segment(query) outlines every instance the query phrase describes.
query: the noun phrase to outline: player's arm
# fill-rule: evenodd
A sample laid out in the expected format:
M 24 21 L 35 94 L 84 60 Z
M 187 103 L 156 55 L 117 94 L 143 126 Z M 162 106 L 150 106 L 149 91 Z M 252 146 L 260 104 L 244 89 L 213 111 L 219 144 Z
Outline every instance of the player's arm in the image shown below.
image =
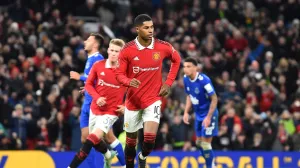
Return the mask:
M 129 63 L 129 62 L 126 56 L 125 57 L 125 52 L 123 49 L 119 55 L 119 66 L 116 71 L 116 77 L 117 81 L 123 85 L 123 86 L 130 87 L 130 86 L 138 88 L 137 87 L 141 84 L 139 83 L 141 82 L 136 79 L 135 78 L 131 79 L 126 76 L 127 70 Z
M 186 102 L 183 118 L 183 120 L 185 124 L 190 124 L 189 121 L 190 117 L 189 113 L 192 106 L 192 104 L 188 91 L 186 86 L 187 84 L 186 85 L 186 81 L 185 79 L 183 80 L 185 93 L 187 94 L 186 98 Z
M 218 99 L 213 87 L 210 81 L 210 79 L 204 79 L 205 83 L 204 88 L 208 96 L 210 97 L 211 101 L 208 113 L 206 117 L 203 122 L 204 127 L 206 128 L 210 125 L 211 119 L 217 107 Z
M 186 96 L 186 104 L 185 108 L 184 113 L 187 113 L 188 114 L 192 106 L 192 105 L 191 101 L 190 96 Z
M 80 80 L 85 82 L 87 79 L 88 78 L 84 75 L 81 75 L 80 78 Z
M 161 89 L 159 93 L 159 96 L 165 96 L 170 92 L 170 88 L 174 81 L 176 77 L 180 66 L 181 58 L 177 51 L 169 44 L 168 49 L 169 53 L 168 57 L 170 58 L 171 62 L 171 67 L 169 73 L 167 77 L 167 79 Z
M 97 80 L 97 66 L 93 66 L 86 81 L 85 85 L 85 89 L 89 94 L 90 95 L 91 95 L 94 100 L 96 100 L 101 97 L 97 91 L 96 90 L 94 86 L 95 84 L 95 80 Z
M 91 95 L 94 100 L 96 100 L 96 104 L 99 106 L 102 106 L 106 104 L 106 99 L 105 97 L 101 97 L 97 91 L 96 90 L 94 86 L 95 84 L 95 80 L 97 80 L 97 64 L 94 66 L 93 66 L 86 81 L 85 88 L 86 91 Z
M 216 93 L 212 94 L 210 97 L 211 101 L 209 110 L 208 114 L 208 118 L 209 116 L 211 118 L 217 107 L 218 99 Z
M 104 59 L 102 56 L 98 56 L 100 57 L 96 60 L 94 60 L 90 62 L 91 64 L 91 65 L 88 70 L 89 71 L 90 71 L 94 64 L 98 61 L 100 61 Z M 88 77 L 84 74 L 85 75 L 81 75 L 79 78 L 79 80 L 84 81 L 82 82 L 86 82 L 86 81 Z M 75 71 L 70 71 L 73 72 Z M 79 76 L 79 73 L 78 74 Z
M 184 123 L 189 124 L 190 124 L 189 121 L 189 116 L 190 118 L 189 112 L 192 106 L 192 105 L 191 101 L 190 96 L 187 95 L 186 98 L 186 103 L 184 113 L 183 119 Z
M 169 73 L 167 77 L 167 80 L 165 82 L 166 85 L 171 86 L 173 83 L 176 77 L 180 66 L 181 60 L 181 58 L 178 52 L 174 49 L 172 45 L 170 45 L 169 48 L 169 57 L 171 61 L 171 65 Z
M 74 71 L 70 71 L 70 79 L 78 80 L 85 81 L 86 81 L 87 77 L 83 75 L 80 75 L 78 72 Z

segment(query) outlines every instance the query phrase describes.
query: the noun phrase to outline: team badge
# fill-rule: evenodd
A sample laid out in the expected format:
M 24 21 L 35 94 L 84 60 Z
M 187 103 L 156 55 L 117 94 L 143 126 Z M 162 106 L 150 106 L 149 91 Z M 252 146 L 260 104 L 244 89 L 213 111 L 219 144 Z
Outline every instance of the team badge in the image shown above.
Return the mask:
M 196 87 L 194 91 L 196 94 L 199 94 L 200 92 L 198 87 Z
M 154 52 L 152 58 L 154 59 L 152 60 L 158 61 L 160 58 L 160 53 L 158 52 Z
M 125 122 L 127 123 L 124 123 L 124 128 L 128 128 L 129 127 L 129 123 Z

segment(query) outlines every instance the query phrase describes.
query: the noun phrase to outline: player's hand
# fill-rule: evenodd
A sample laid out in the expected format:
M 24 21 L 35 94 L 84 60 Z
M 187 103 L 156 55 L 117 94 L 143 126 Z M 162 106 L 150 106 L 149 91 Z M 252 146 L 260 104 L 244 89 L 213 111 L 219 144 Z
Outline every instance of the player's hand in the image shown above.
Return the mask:
M 83 95 L 84 95 L 85 89 L 85 87 L 80 87 L 79 93 Z
M 190 124 L 189 120 L 190 116 L 188 113 L 184 113 L 183 120 L 185 124 Z
M 134 78 L 130 81 L 130 86 L 133 87 L 138 88 L 141 83 L 140 81 Z
M 105 102 L 106 98 L 105 97 L 102 97 L 98 98 L 98 99 L 96 103 L 98 106 L 104 106 L 106 104 L 106 100 Z
M 207 118 L 206 116 L 202 123 L 202 126 L 206 127 L 205 128 L 209 127 L 209 126 L 211 122 L 211 118 L 207 116 Z
M 79 73 L 74 71 L 70 71 L 70 79 L 79 80 L 80 80 L 80 74 Z
M 168 95 L 170 92 L 170 86 L 166 84 L 164 84 L 161 88 L 159 94 L 159 96 L 163 96 L 161 97 Z
M 117 107 L 119 108 L 115 111 L 118 112 L 120 114 L 124 114 L 125 108 L 125 106 L 123 105 L 118 105 Z

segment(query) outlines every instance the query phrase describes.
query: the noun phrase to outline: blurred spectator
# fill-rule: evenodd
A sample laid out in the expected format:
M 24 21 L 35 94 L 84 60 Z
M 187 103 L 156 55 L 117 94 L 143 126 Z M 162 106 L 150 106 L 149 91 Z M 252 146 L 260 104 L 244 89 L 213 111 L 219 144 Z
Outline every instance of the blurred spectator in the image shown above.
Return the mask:
M 63 114 L 60 112 L 59 111 L 56 115 L 56 117 L 50 124 L 49 122 L 48 129 L 49 139 L 51 144 L 55 144 L 55 147 L 62 147 L 60 146 L 65 145 L 69 144 L 70 130 L 70 128 L 67 122 L 64 121 Z
M 182 117 L 179 115 L 175 115 L 173 121 L 171 128 L 171 133 L 173 140 L 173 150 L 179 150 L 183 148 L 185 140 L 186 140 L 186 132 L 187 134 L 185 127 L 186 129 L 186 127 L 182 121 Z
M 250 144 L 246 142 L 246 135 L 243 133 L 239 133 L 241 134 L 238 134 L 236 139 L 233 143 L 233 150 L 248 150 L 250 149 L 249 145 Z
M 282 150 L 285 151 L 292 151 L 293 149 L 293 144 L 292 137 L 289 135 L 284 127 L 284 124 L 280 123 L 279 126 L 278 130 L 277 141 L 279 141 L 279 145 L 277 147 L 275 146 L 274 145 L 273 150 L 278 150 L 278 149 L 282 151 Z
M 225 47 L 227 50 L 236 52 L 237 51 L 242 51 L 248 46 L 248 42 L 247 41 L 243 36 L 239 30 L 235 30 L 233 33 L 233 38 L 231 38 L 227 39 L 225 43 Z
M 282 124 L 284 128 L 288 135 L 293 135 L 295 133 L 296 129 L 294 123 L 294 122 L 291 115 L 288 110 L 286 110 L 282 113 L 281 118 L 279 122 L 279 124 Z
M 231 109 L 228 109 L 226 114 L 221 118 L 221 125 L 224 124 L 226 124 L 228 128 L 228 133 L 231 135 L 233 133 L 233 129 L 235 125 L 237 125 L 241 127 L 242 129 L 242 123 L 241 119 L 236 113 L 234 108 L 229 108 Z
M 69 119 L 70 126 L 71 130 L 71 136 L 72 134 L 71 140 L 71 144 L 70 149 L 74 151 L 78 151 L 81 145 L 81 135 L 80 122 L 79 124 L 80 120 L 79 114 L 80 115 L 81 108 L 74 106 L 71 111 L 71 113 Z
M 57 139 L 54 144 L 53 147 L 50 148 L 50 151 L 55 152 L 61 152 L 65 151 L 65 150 L 64 146 L 61 141 Z
M 76 11 L 75 15 L 80 16 L 85 16 L 96 17 L 98 16 L 97 13 L 96 3 L 95 0 L 86 0 L 86 3 L 83 5 L 79 7 L 78 8 Z
M 293 135 L 293 139 L 294 149 L 296 151 L 300 151 L 300 142 L 299 144 L 300 138 L 300 125 L 297 126 L 297 130 L 296 134 Z
M 254 136 L 253 141 L 253 145 L 251 149 L 252 150 L 265 150 L 263 142 L 263 139 L 262 134 L 259 133 L 255 133 Z
M 214 149 L 219 150 L 227 151 L 232 149 L 232 144 L 230 135 L 228 131 L 228 126 L 225 124 L 221 124 L 219 131 L 218 136 L 213 139 L 213 143 Z
M 172 148 L 172 137 L 170 133 L 169 132 L 169 127 L 167 123 L 163 123 L 162 122 L 161 127 L 157 136 L 156 140 L 155 149 L 157 150 L 161 150 L 168 151 L 172 149 L 171 146 Z
M 37 139 L 37 144 L 36 142 L 35 150 L 49 151 L 48 150 L 48 148 L 46 144 L 45 145 L 45 140 L 43 136 L 39 136 Z
M 31 114 L 27 114 L 25 115 L 23 111 L 23 107 L 21 104 L 17 104 L 15 107 L 15 111 L 12 112 L 12 136 L 16 139 L 17 139 L 19 147 L 22 149 L 24 149 L 26 146 L 26 141 L 27 135 L 28 129 L 27 131 L 28 121 L 32 119 L 32 115 Z

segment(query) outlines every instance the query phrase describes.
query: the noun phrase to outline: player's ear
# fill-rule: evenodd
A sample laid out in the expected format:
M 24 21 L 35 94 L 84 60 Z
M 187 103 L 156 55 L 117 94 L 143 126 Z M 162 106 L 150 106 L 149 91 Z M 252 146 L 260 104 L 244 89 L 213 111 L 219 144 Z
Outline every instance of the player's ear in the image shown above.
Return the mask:
M 137 25 L 136 29 L 136 32 L 139 33 L 139 27 Z

